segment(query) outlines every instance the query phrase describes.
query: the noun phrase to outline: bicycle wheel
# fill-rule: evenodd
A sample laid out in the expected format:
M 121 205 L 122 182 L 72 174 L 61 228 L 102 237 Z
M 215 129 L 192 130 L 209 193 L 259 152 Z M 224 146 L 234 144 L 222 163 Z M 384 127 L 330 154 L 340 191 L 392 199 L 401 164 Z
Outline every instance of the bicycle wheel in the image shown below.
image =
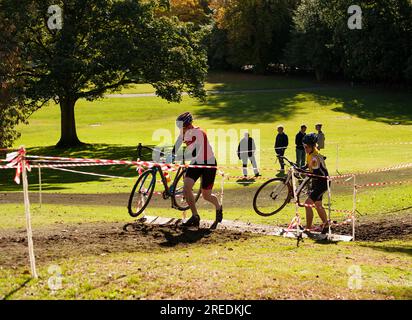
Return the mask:
M 186 201 L 183 194 L 184 179 L 186 171 L 187 170 L 183 170 L 177 177 L 174 181 L 171 194 L 172 194 L 172 206 L 181 211 L 185 211 L 189 209 L 189 206 Z M 200 177 L 196 182 L 193 187 L 194 196 L 195 198 L 195 202 L 197 202 L 200 197 L 201 193 L 201 181 L 202 177 Z
M 253 206 L 256 213 L 262 216 L 270 216 L 282 210 L 291 199 L 291 195 L 293 192 L 292 187 L 287 183 L 285 179 L 279 178 L 274 178 L 264 183 L 257 191 L 254 197 L 253 202 Z
M 156 172 L 152 170 L 147 170 L 141 174 L 136 182 L 129 197 L 128 208 L 129 213 L 132 217 L 136 217 L 142 213 L 145 209 L 150 201 L 154 191 L 156 180 Z

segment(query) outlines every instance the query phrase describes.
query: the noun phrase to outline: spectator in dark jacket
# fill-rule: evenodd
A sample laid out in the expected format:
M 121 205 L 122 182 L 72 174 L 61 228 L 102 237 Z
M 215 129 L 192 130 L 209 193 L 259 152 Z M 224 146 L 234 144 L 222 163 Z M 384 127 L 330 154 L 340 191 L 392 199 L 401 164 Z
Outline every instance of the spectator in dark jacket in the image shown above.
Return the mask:
M 288 137 L 284 132 L 284 128 L 281 124 L 277 128 L 278 133 L 276 137 L 275 145 L 274 146 L 276 155 L 277 155 L 281 168 L 280 167 L 280 172 L 284 173 L 284 169 L 285 165 L 283 157 L 288 146 Z
M 304 136 L 306 135 L 307 126 L 302 124 L 301 129 L 298 133 L 295 138 L 296 150 L 296 162 L 298 166 L 298 167 L 303 168 L 305 165 L 306 155 L 302 141 Z
M 254 141 L 252 137 L 250 137 L 248 133 L 244 133 L 244 137 L 240 142 L 237 150 L 237 154 L 240 160 L 242 160 L 243 166 L 243 174 L 246 179 L 247 175 L 247 166 L 248 160 L 250 160 L 253 167 L 253 169 L 255 176 L 256 177 L 260 176 L 255 157 L 256 146 Z

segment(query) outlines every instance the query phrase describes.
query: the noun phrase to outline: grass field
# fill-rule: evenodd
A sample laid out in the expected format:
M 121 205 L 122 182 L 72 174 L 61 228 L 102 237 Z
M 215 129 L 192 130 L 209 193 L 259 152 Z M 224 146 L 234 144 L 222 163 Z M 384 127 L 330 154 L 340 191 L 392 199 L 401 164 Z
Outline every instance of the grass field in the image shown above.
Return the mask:
M 10 204 L 0 196 L 0 297 L 9 299 L 32 298 L 98 298 L 106 299 L 129 298 L 219 298 L 262 299 L 291 298 L 314 299 L 324 298 L 341 299 L 412 299 L 412 239 L 409 235 L 378 242 L 362 241 L 351 243 L 327 244 L 306 240 L 298 249 L 294 240 L 221 231 L 188 239 L 162 229 L 122 234 L 121 227 L 132 220 L 127 213 L 122 199 L 110 204 L 105 195 L 119 194 L 119 199 L 127 198 L 135 179 L 110 179 L 42 169 L 42 187 L 45 195 L 63 194 L 67 202 L 37 204 L 38 172 L 34 169 L 29 176 L 36 253 L 41 279 L 27 282 L 27 256 L 23 229 L 25 225 L 22 202 L 18 195 Z M 320 85 L 309 79 L 270 77 L 214 73 L 210 75 L 206 88 L 210 90 L 272 90 L 263 92 L 254 91 L 219 94 L 210 94 L 205 104 L 185 96 L 181 104 L 169 103 L 155 97 L 109 98 L 94 102 L 79 101 L 75 111 L 79 138 L 90 145 L 62 152 L 53 148 L 59 137 L 59 108 L 51 104 L 33 115 L 28 126 L 21 126 L 22 137 L 15 145 L 25 145 L 32 155 L 56 155 L 110 159 L 136 159 L 136 146 L 139 142 L 149 146 L 172 143 L 168 141 L 155 141 L 153 134 L 156 129 L 168 130 L 174 134 L 174 122 L 176 115 L 184 111 L 193 112 L 200 127 L 210 130 L 234 130 L 236 136 L 241 138 L 241 130 L 256 130 L 254 136 L 260 146 L 260 165 L 265 179 L 274 176 L 278 167 L 273 154 L 276 124 L 284 124 L 291 143 L 286 155 L 294 160 L 293 139 L 302 123 L 306 123 L 312 132 L 317 121 L 325 124 L 327 164 L 331 173 L 353 173 L 411 162 L 412 150 L 412 93 L 363 88 L 354 88 L 339 84 Z M 372 225 L 384 219 L 409 224 L 412 216 L 412 183 L 376 188 L 359 189 L 357 199 L 359 222 Z M 287 224 L 294 215 L 294 207 L 289 205 L 279 214 L 270 218 L 263 218 L 254 213 L 251 204 L 255 190 L 264 179 L 250 185 L 241 185 L 233 178 L 225 182 L 225 219 L 246 221 L 262 224 Z M 357 183 L 403 181 L 412 181 L 412 169 L 357 176 Z M 217 135 L 214 146 L 220 165 L 224 167 L 240 166 L 229 162 L 238 144 L 231 146 L 228 137 L 219 143 Z M 333 185 L 333 208 L 352 209 L 352 191 L 350 187 Z M 136 177 L 135 167 L 112 167 L 75 169 L 132 178 Z M 156 198 L 148 209 L 148 214 L 179 218 L 180 213 L 169 208 L 169 203 Z M 54 292 L 49 290 L 47 282 L 50 265 L 59 265 L 63 276 L 62 289 Z M 21 187 L 12 183 L 14 172 L 2 170 L 0 174 L 0 193 L 21 191 Z M 360 266 L 362 273 L 362 287 L 356 290 L 348 288 L 351 266 Z M 121 91 L 124 93 L 150 93 L 154 90 L 148 85 L 139 85 Z M 214 215 L 209 205 L 200 202 L 202 218 L 213 219 Z M 225 172 L 233 177 L 241 174 L 240 169 L 225 168 Z M 89 195 L 102 194 L 99 201 L 90 203 L 86 201 Z M 78 202 L 75 194 L 85 194 L 85 203 Z M 346 215 L 338 214 L 332 217 L 342 221 Z M 170 237 L 176 237 L 178 243 L 170 242 Z

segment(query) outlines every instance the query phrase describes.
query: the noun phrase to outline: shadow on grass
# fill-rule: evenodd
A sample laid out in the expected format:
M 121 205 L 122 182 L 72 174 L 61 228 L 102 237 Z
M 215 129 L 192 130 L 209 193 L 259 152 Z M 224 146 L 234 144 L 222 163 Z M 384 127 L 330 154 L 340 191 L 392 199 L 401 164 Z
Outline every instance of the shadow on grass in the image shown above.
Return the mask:
M 241 178 L 236 180 L 236 183 L 245 187 L 252 185 L 252 184 L 256 183 L 256 179 L 252 178 Z
M 27 149 L 27 155 L 48 156 L 53 156 L 77 158 L 109 159 L 118 160 L 137 160 L 137 147 L 133 146 L 125 146 L 101 144 L 95 145 L 86 145 L 76 148 L 72 148 L 64 150 L 58 149 L 53 146 L 30 148 Z M 41 172 L 42 178 L 42 189 L 46 191 L 66 189 L 63 184 L 70 183 L 84 183 L 94 181 L 102 181 L 108 178 L 61 171 L 46 168 L 42 168 Z M 116 166 L 99 166 L 66 168 L 71 170 L 126 177 L 137 177 L 135 167 L 129 166 L 118 165 Z M 21 186 L 14 183 L 15 170 L 2 170 L 0 177 L 0 191 L 21 191 Z M 33 168 L 28 177 L 30 187 L 37 190 L 39 186 L 39 173 L 37 168 Z M 141 160 L 152 160 L 152 150 L 144 148 L 142 151 L 142 156 Z M 91 190 L 91 193 L 100 191 L 98 190 Z
M 204 118 L 223 121 L 227 123 L 253 123 L 272 122 L 291 118 L 294 114 L 296 108 L 294 106 L 294 96 L 293 92 L 278 92 L 274 93 L 258 93 L 214 95 L 209 96 L 205 107 L 197 111 L 197 115 Z
M 384 214 L 397 213 L 401 212 L 408 211 L 411 209 L 412 209 L 412 206 L 407 206 L 409 207 L 405 207 L 398 209 L 396 209 L 384 212 Z
M 32 279 L 33 278 L 28 278 L 16 288 L 9 292 L 5 294 L 3 298 L 0 300 L 7 300 L 13 296 L 16 293 L 25 287 Z
M 368 120 L 386 123 L 393 125 L 412 125 L 412 108 L 411 106 L 412 94 L 407 92 L 391 91 L 378 91 L 371 89 L 348 89 L 344 90 L 323 90 L 317 93 L 306 94 L 297 99 L 299 101 L 315 101 L 320 107 L 333 106 L 332 111 L 340 112 L 353 116 Z
M 412 125 L 412 108 L 410 104 L 412 94 L 408 92 L 379 91 L 371 89 L 359 88 L 350 88 L 344 86 L 340 88 L 298 89 L 294 90 L 264 93 L 245 93 L 218 95 L 210 95 L 205 107 L 196 112 L 198 116 L 227 123 L 270 123 L 289 119 L 298 113 L 301 103 L 314 103 L 314 111 L 327 109 L 333 111 L 368 120 L 382 122 L 394 125 Z
M 388 245 L 384 245 L 366 244 L 361 244 L 360 246 L 373 249 L 375 250 L 382 251 L 388 253 L 399 253 L 406 254 L 410 256 L 412 256 L 412 246 L 404 246 Z
M 207 83 L 214 85 L 212 90 L 221 91 L 252 90 L 288 89 L 301 88 L 316 87 L 323 85 L 313 79 L 315 78 L 309 76 L 260 75 L 251 73 L 229 72 L 215 72 L 211 71 L 208 76 Z
M 167 241 L 160 244 L 160 245 L 166 247 L 173 247 L 180 244 L 191 244 L 195 243 L 199 241 L 205 237 L 208 237 L 213 232 L 209 229 L 204 229 L 192 230 L 186 229 L 188 230 L 184 230 L 179 234 L 175 234 L 169 231 L 163 230 L 160 231 L 164 234 L 166 240 Z

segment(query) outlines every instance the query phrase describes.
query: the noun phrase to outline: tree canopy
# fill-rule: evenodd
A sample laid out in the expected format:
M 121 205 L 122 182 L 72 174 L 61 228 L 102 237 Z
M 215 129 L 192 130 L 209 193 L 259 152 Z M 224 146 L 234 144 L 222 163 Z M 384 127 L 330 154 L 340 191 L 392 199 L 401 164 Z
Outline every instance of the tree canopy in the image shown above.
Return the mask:
M 10 144 L 18 135 L 14 127 L 52 99 L 61 106 L 61 138 L 57 145 L 63 147 L 81 144 L 76 132 L 74 111 L 76 102 L 80 99 L 95 100 L 112 91 L 134 83 L 151 83 L 159 96 L 170 101 L 180 101 L 182 91 L 198 98 L 205 98 L 203 86 L 208 67 L 239 70 L 246 65 L 251 65 L 256 73 L 265 73 L 274 64 L 286 69 L 314 72 L 319 81 L 331 75 L 354 81 L 393 83 L 397 84 L 412 83 L 412 1 L 406 0 L 360 1 L 362 25 L 361 29 L 350 29 L 347 22 L 351 15 L 347 8 L 353 5 L 352 0 L 256 0 L 252 1 L 234 0 L 51 0 L 0 0 L 0 121 L 1 145 Z M 58 23 L 49 5 L 57 5 L 61 10 L 61 28 L 53 29 L 48 25 Z
M 12 39 L 12 35 L 15 29 L 13 25 L 8 25 L 3 18 L 3 13 L 0 11 L 0 30 L 2 30 L 2 34 L 0 38 L 0 148 L 4 148 L 12 146 L 13 141 L 17 139 L 20 135 L 16 128 L 19 123 L 25 122 L 27 118 L 32 111 L 30 108 L 30 104 L 26 105 L 22 103 L 23 99 L 21 93 L 22 82 L 15 77 L 19 71 L 22 65 L 17 44 Z
M 349 0 L 302 0 L 294 15 L 294 29 L 292 39 L 287 48 L 286 60 L 290 64 L 306 69 L 312 69 L 316 72 L 318 79 L 322 79 L 327 74 L 341 74 L 348 79 L 372 82 L 382 82 L 397 83 L 411 79 L 412 43 L 412 3 L 408 0 L 387 0 L 367 2 L 362 2 L 361 6 L 362 12 L 362 29 L 349 29 L 348 24 L 348 9 L 353 3 Z
M 256 72 L 263 73 L 270 63 L 279 63 L 283 56 L 283 50 L 289 39 L 292 22 L 293 11 L 296 7 L 297 1 L 293 0 L 278 0 L 268 1 L 262 0 L 250 1 L 228 0 L 213 0 L 210 5 L 214 10 L 214 17 L 216 25 L 215 31 L 221 37 L 214 37 L 215 41 L 226 41 L 226 46 L 227 50 L 226 57 L 228 63 L 233 67 L 238 69 L 245 65 L 253 65 Z M 219 50 L 219 45 L 213 47 Z
M 58 146 L 65 147 L 81 144 L 76 132 L 74 112 L 75 102 L 79 99 L 96 100 L 111 90 L 115 90 L 132 83 L 151 83 L 156 90 L 156 94 L 169 101 L 180 101 L 182 92 L 187 92 L 194 97 L 201 98 L 205 96 L 203 84 L 207 70 L 207 56 L 202 41 L 206 31 L 181 22 L 177 18 L 155 15 L 164 1 L 104 0 L 89 1 L 81 0 L 42 1 L 24 0 L 17 2 L 13 0 L 0 0 L 0 11 L 4 12 L 4 24 L 13 26 L 12 40 L 16 45 L 20 60 L 24 64 L 15 76 L 22 84 L 22 95 L 27 104 L 35 104 L 38 108 L 53 99 L 61 106 L 61 136 Z M 61 29 L 50 29 L 47 24 L 50 17 L 48 10 L 50 5 L 57 5 L 61 8 L 62 18 Z

